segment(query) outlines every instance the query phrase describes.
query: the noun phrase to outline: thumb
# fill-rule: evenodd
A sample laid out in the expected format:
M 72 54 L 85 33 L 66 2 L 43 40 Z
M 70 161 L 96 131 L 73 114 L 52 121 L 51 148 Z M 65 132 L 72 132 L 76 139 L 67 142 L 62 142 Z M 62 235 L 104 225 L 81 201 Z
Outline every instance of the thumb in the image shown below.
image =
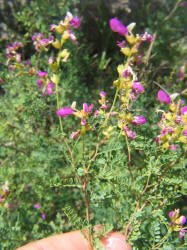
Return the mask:
M 81 232 L 82 231 L 75 231 L 67 233 L 49 237 L 32 243 L 30 243 L 22 247 L 17 249 L 18 250 L 71 250 L 90 250 L 89 244 L 87 240 L 86 240 Z M 126 242 L 125 238 L 121 233 L 117 232 L 113 232 L 108 234 L 108 236 L 100 240 L 103 246 L 105 250 L 132 250 L 131 245 Z

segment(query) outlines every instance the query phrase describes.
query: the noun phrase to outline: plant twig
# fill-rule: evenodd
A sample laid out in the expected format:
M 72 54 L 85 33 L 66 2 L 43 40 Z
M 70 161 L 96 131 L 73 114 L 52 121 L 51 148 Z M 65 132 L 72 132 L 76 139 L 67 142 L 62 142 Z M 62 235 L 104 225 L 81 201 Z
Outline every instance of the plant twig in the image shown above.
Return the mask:
M 151 178 L 151 172 L 148 177 L 145 185 L 143 190 L 140 195 L 139 201 L 137 203 L 135 210 L 138 211 L 139 210 L 139 206 L 141 202 L 143 196 L 149 186 L 150 176 Z
M 131 166 L 131 154 L 129 145 L 127 135 L 125 135 L 126 142 L 127 146 L 128 154 L 128 161 L 129 165 L 128 163 L 128 168 L 131 178 L 132 181 L 134 181 L 134 177 L 132 173 Z
M 155 32 L 154 32 L 153 36 L 153 40 L 150 44 L 149 48 L 146 55 L 145 62 L 145 66 L 142 71 L 140 75 L 140 79 L 142 77 L 145 71 L 145 69 L 148 64 L 150 58 L 154 43 L 157 37 L 158 33 L 158 31 L 161 25 L 162 25 L 170 19 L 174 14 L 182 1 L 183 0 L 178 0 L 174 7 L 168 15 L 169 16 L 166 16 L 162 22 L 158 24 L 158 25 Z
M 90 224 L 90 219 L 89 204 L 90 204 L 87 192 L 87 182 L 88 174 L 88 170 L 85 163 L 85 139 L 83 134 L 82 136 L 82 159 L 84 170 L 84 175 L 82 185 L 83 195 L 84 193 L 84 198 L 86 209 L 86 217 L 88 225 Z M 88 238 L 89 246 L 90 250 L 93 249 L 90 228 L 88 228 Z
M 164 23 L 170 19 L 174 14 L 182 1 L 183 0 L 178 0 L 176 4 L 167 17 L 165 17 L 165 19 L 163 20 L 163 24 Z
M 163 92 L 165 92 L 169 95 L 170 95 L 167 90 L 158 83 L 159 82 L 153 81 L 153 83 L 154 83 L 158 86 L 163 90 L 165 91 Z

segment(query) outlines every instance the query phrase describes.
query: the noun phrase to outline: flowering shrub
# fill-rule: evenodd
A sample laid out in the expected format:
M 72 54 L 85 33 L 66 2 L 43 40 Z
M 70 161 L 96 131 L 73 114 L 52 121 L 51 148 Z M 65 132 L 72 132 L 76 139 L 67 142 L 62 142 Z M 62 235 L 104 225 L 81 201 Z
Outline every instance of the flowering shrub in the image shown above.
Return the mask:
M 123 62 L 117 66 L 117 76 L 113 82 L 111 88 L 99 89 L 89 92 L 83 86 L 79 98 L 75 98 L 78 85 L 73 86 L 74 71 L 69 72 L 70 80 L 65 76 L 69 65 L 73 68 L 72 60 L 80 48 L 78 34 L 82 19 L 67 12 L 64 19 L 55 24 L 51 24 L 47 38 L 41 33 L 30 34 L 35 54 L 26 60 L 21 54 L 24 47 L 20 42 L 15 42 L 6 48 L 6 73 L 0 78 L 4 93 L 0 100 L 2 111 L 0 115 L 2 122 L 0 128 L 1 132 L 0 172 L 2 176 L 0 190 L 0 209 L 2 221 L 0 228 L 1 243 L 2 247 L 14 248 L 32 240 L 46 236 L 52 233 L 64 232 L 69 230 L 88 228 L 90 244 L 98 247 L 98 241 L 93 236 L 94 225 L 101 224 L 107 233 L 112 230 L 121 231 L 127 238 L 131 245 L 137 249 L 157 249 L 161 246 L 165 249 L 171 249 L 179 244 L 185 247 L 186 217 L 179 215 L 179 209 L 174 210 L 167 215 L 168 211 L 186 193 L 185 166 L 185 160 L 187 127 L 187 109 L 182 98 L 185 93 L 183 89 L 178 93 L 173 94 L 162 85 L 156 82 L 156 91 L 152 91 L 151 96 L 146 92 L 149 88 L 144 75 L 143 69 L 146 58 L 144 51 L 152 47 L 156 39 L 146 31 L 142 34 L 135 34 L 135 22 L 126 26 L 117 18 L 110 18 L 108 25 L 115 34 L 120 36 L 120 41 L 116 41 L 116 46 L 120 50 Z M 185 81 L 185 69 L 180 69 L 177 78 L 181 82 Z M 155 104 L 151 106 L 151 111 L 147 109 L 145 103 L 150 99 Z M 13 241 L 7 243 L 6 234 Z M 175 231 L 180 232 L 176 236 Z

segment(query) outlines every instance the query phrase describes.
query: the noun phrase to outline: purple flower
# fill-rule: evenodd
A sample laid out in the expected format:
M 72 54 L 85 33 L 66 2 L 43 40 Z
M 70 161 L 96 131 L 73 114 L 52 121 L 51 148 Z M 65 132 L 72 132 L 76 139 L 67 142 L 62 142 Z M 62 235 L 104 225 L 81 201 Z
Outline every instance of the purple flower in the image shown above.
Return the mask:
M 88 114 L 91 114 L 95 105 L 93 104 L 91 104 L 88 108 Z
M 1 167 L 2 163 L 0 160 L 0 165 Z
M 85 126 L 87 123 L 87 121 L 85 120 L 81 120 L 81 125 Z
M 157 145 L 161 144 L 160 143 L 160 136 L 157 136 L 155 140 Z
M 83 110 L 86 112 L 88 112 L 88 104 L 87 103 L 83 103 Z
M 178 150 L 178 146 L 174 145 L 170 145 L 170 149 L 173 151 L 174 151 Z
M 171 218 L 177 213 L 174 211 L 170 211 L 169 213 L 169 217 Z
M 35 204 L 34 207 L 35 209 L 39 209 L 41 207 L 40 204 Z
M 120 48 L 124 48 L 125 46 L 126 41 L 124 40 L 120 41 L 122 42 L 118 41 L 117 42 L 117 46 Z
M 2 196 L 0 194 L 0 202 L 3 202 L 4 200 Z
M 158 91 L 158 96 L 157 94 L 158 99 L 160 102 L 164 102 L 164 103 L 168 104 L 172 101 L 171 100 L 170 96 L 166 94 L 163 90 L 159 90 L 161 91 Z
M 53 42 L 53 41 L 54 38 L 51 34 L 47 40 L 47 38 L 43 38 L 42 34 L 41 33 L 37 33 L 39 34 L 36 34 L 32 36 L 32 40 L 34 43 L 35 48 L 38 52 L 40 48 L 43 48 L 47 46 Z
M 50 35 L 49 36 L 48 40 L 50 44 L 50 42 L 53 42 L 54 38 L 54 36 Z
M 146 123 L 146 118 L 145 120 L 144 116 L 134 116 L 134 117 L 132 121 L 132 125 L 136 126 L 139 125 Z
M 126 68 L 123 72 L 123 75 L 125 79 L 129 77 L 128 76 L 132 75 L 131 74 L 131 72 L 127 69 Z
M 43 47 L 45 47 L 49 44 L 49 40 L 47 39 L 41 39 L 40 41 L 40 45 Z
M 71 139 L 77 139 L 78 138 L 80 134 L 80 130 L 79 130 L 75 132 L 73 132 L 71 133 L 70 138 Z
M 140 35 L 140 37 L 143 43 L 144 42 L 152 42 L 153 41 L 153 37 L 147 32 L 143 33 L 145 34 Z
M 176 116 L 175 119 L 176 124 L 177 123 L 181 123 L 181 121 L 182 121 L 180 116 Z
M 43 83 L 41 79 L 37 79 L 36 82 L 37 80 L 37 87 L 40 88 L 41 87 Z
M 51 82 L 47 84 L 47 93 L 50 95 L 52 95 L 52 88 L 56 85 L 52 82 Z
M 43 220 L 46 218 L 46 214 L 44 213 L 43 214 L 42 212 L 41 217 Z
M 94 112 L 94 116 L 97 117 L 99 114 L 99 110 L 97 110 Z
M 179 233 L 179 237 L 180 239 L 184 238 L 185 233 L 187 233 L 187 229 L 186 228 L 182 228 Z
M 113 18 L 109 20 L 111 21 L 109 22 L 111 30 L 114 32 L 116 32 L 123 36 L 126 35 L 128 35 L 128 31 L 127 27 L 125 27 L 117 18 Z
M 77 40 L 75 35 L 74 34 L 70 28 L 69 31 L 69 37 L 73 42 L 77 42 L 75 41 Z
M 56 29 L 56 25 L 55 24 L 51 24 L 50 27 L 50 31 L 55 31 Z
M 105 103 L 106 104 L 102 104 L 101 109 L 108 109 L 109 107 L 109 105 Z
M 184 216 L 180 216 L 180 218 L 179 219 L 182 224 L 185 224 L 186 222 L 186 217 Z
M 41 40 L 43 37 L 41 33 L 38 33 L 32 36 L 32 41 Z
M 125 133 L 127 133 L 128 138 L 132 140 L 136 137 L 136 133 L 133 131 L 129 130 Z
M 58 116 L 65 117 L 74 113 L 74 110 L 72 108 L 68 107 L 63 107 L 65 108 L 62 108 L 58 110 L 56 111 L 58 112 L 56 112 Z
M 27 61 L 26 64 L 28 66 L 32 65 L 31 64 L 31 61 Z
M 100 96 L 105 98 L 106 96 L 106 92 L 102 91 L 100 92 Z
M 39 72 L 38 73 L 39 78 L 40 77 L 44 77 L 48 76 L 48 73 L 46 72 L 41 72 L 43 71 Z
M 142 61 L 142 55 L 138 55 L 138 60 L 137 58 L 136 64 L 137 66 L 141 65 Z
M 32 37 L 32 41 L 35 41 L 36 39 L 36 35 L 33 35 Z
M 16 50 L 20 48 L 21 46 L 22 48 L 22 43 L 20 42 L 16 42 L 14 43 L 13 44 L 13 48 Z
M 182 2 L 181 5 L 183 8 L 187 7 L 187 2 Z
M 183 105 L 184 104 L 184 100 L 180 100 L 179 106 Z
M 141 93 L 144 91 L 142 84 L 140 82 L 134 81 L 133 84 L 133 89 L 137 90 L 140 94 Z
M 123 129 L 123 130 L 127 135 L 128 138 L 132 140 L 136 137 L 136 133 L 133 131 L 129 130 L 127 126 L 126 125 Z
M 173 133 L 174 131 L 172 127 L 168 126 L 164 127 L 161 131 L 161 135 L 165 135 L 169 133 Z
M 75 17 L 69 22 L 70 26 L 75 27 L 73 28 L 78 29 L 79 28 L 81 23 L 80 18 L 76 17 Z
M 184 115 L 187 111 L 187 106 L 183 106 L 185 107 L 181 108 L 181 114 Z
M 52 56 L 50 56 L 48 60 L 49 65 L 50 64 L 53 64 L 54 62 L 54 57 Z
M 93 110 L 94 106 L 94 104 L 91 104 L 89 107 L 87 103 L 83 103 L 83 108 L 84 112 L 89 113 L 87 114 L 91 114 Z
M 137 93 L 133 92 L 131 92 L 130 95 L 130 99 L 132 100 L 136 100 L 137 96 Z
M 183 135 L 186 136 L 187 136 L 187 129 L 183 130 Z

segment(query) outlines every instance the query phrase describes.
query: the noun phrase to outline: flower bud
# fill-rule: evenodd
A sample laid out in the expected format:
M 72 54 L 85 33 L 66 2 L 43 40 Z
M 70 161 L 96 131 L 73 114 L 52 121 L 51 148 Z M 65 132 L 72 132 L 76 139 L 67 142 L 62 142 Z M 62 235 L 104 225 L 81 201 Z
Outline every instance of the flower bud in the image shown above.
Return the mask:
M 129 55 L 130 57 L 131 52 L 130 48 L 126 47 L 125 48 L 121 48 L 121 52 L 128 57 Z
M 160 90 L 158 93 L 158 99 L 160 102 L 164 102 L 164 103 L 168 104 L 172 101 L 171 100 L 170 96 L 166 94 L 163 90 Z
M 56 111 L 58 112 L 56 112 L 58 116 L 65 117 L 69 115 L 74 113 L 74 110 L 72 108 L 68 107 L 63 107 L 65 108 L 62 108 L 58 110 Z
M 127 27 L 125 27 L 117 18 L 113 18 L 109 20 L 111 21 L 109 22 L 111 30 L 114 32 L 116 32 L 123 36 L 123 35 L 127 35 L 128 34 L 128 30 Z
M 134 117 L 132 121 L 132 125 L 136 126 L 139 125 L 146 123 L 146 118 L 145 120 L 144 116 L 134 116 Z
M 60 41 L 58 40 L 56 40 L 56 41 L 52 43 L 52 46 L 57 49 L 60 49 L 61 47 Z
M 185 114 L 187 111 L 187 106 L 183 106 L 185 107 L 181 108 L 181 114 L 184 115 L 185 115 Z

